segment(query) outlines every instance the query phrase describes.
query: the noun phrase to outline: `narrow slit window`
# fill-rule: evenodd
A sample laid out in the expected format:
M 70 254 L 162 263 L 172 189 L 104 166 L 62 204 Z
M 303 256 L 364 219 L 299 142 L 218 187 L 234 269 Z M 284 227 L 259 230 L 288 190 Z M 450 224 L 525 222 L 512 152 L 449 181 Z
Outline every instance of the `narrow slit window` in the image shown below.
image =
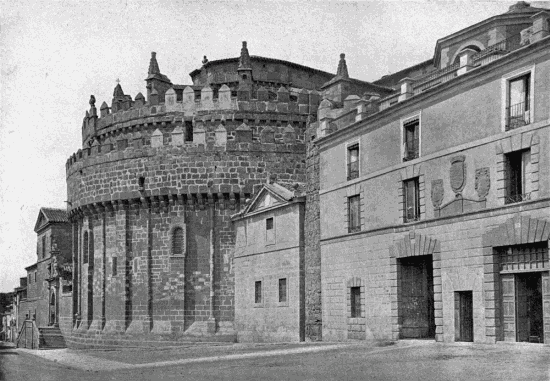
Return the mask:
M 283 303 L 286 302 L 287 302 L 287 280 L 286 278 L 283 278 L 279 279 L 279 302 Z
M 181 227 L 177 227 L 173 230 L 172 247 L 172 254 L 175 255 L 183 255 L 184 251 L 184 233 L 182 228 Z
M 256 281 L 255 284 L 255 303 L 257 304 L 262 303 L 262 282 L 260 281 Z
M 361 294 L 360 287 L 351 287 L 350 292 L 351 313 L 351 317 L 354 318 L 361 317 Z
M 117 275 L 118 271 L 117 261 L 117 257 L 113 257 L 112 260 L 112 275 L 115 276 Z
M 188 142 L 193 142 L 193 125 L 192 121 L 185 121 L 185 141 Z

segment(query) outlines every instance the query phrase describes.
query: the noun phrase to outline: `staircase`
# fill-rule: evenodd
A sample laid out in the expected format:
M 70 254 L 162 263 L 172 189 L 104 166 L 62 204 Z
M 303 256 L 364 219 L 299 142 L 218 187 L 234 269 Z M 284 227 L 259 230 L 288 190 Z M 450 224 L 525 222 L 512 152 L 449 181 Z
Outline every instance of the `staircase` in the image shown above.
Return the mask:
M 40 337 L 40 343 L 39 345 L 40 349 L 66 348 L 66 344 L 63 336 L 59 328 L 60 327 L 51 326 L 49 327 L 39 327 Z

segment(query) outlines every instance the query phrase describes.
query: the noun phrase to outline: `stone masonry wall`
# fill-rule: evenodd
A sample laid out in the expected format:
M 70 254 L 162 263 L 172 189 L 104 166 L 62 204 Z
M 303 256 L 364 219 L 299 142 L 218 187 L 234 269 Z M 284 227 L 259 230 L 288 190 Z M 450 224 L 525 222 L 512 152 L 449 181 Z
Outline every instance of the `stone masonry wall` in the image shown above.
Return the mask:
M 316 129 L 316 125 L 314 125 L 306 130 L 306 138 L 308 142 L 307 148 L 306 167 L 306 177 L 307 181 L 305 215 L 305 310 L 305 322 L 306 338 L 313 341 L 322 340 L 322 320 L 321 297 L 321 261 L 320 238 L 320 218 L 319 195 L 319 155 L 317 146 L 312 142 Z

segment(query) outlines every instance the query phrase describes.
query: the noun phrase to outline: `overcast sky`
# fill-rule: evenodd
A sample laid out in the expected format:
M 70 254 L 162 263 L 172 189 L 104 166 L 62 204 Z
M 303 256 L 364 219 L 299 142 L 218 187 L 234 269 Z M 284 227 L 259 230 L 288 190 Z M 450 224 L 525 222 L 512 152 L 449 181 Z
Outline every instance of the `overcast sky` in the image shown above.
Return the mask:
M 350 76 L 369 82 L 432 57 L 436 40 L 494 15 L 506 12 L 512 2 L 406 2 L 384 1 L 340 2 L 238 1 L 233 2 L 195 1 L 10 1 L 0 0 L 1 98 L 0 123 L 0 292 L 12 291 L 27 267 L 36 261 L 36 236 L 33 230 L 40 206 L 66 208 L 65 160 L 81 147 L 81 123 L 91 94 L 95 95 L 98 109 L 103 100 L 110 104 L 117 77 L 124 91 L 134 97 L 139 92 L 145 93 L 145 80 L 151 51 L 156 51 L 161 72 L 178 84 L 190 84 L 189 72 L 200 67 L 204 54 L 211 60 L 239 56 L 241 41 L 247 40 L 250 54 L 286 60 L 330 72 L 336 72 L 340 52 L 346 53 Z

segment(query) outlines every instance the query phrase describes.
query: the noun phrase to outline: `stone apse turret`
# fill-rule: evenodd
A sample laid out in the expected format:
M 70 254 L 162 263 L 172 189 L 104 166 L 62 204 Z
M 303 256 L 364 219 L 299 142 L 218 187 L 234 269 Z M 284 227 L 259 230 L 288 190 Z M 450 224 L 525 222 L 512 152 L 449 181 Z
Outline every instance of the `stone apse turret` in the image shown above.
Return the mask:
M 234 293 L 232 263 L 234 236 L 230 219 L 265 182 L 274 181 L 291 189 L 297 183 L 306 183 L 306 124 L 315 120 L 320 97 L 317 91 L 335 75 L 289 62 L 250 55 L 244 41 L 240 57 L 210 61 L 205 57 L 202 67 L 190 73 L 192 85 L 175 85 L 160 71 L 155 52 L 151 57 L 146 83 L 147 99 L 139 92 L 133 100 L 117 83 L 110 106 L 103 101 L 98 114 L 93 95 L 82 125 L 82 147 L 66 162 L 68 201 L 68 210 L 73 232 L 74 292 L 73 332 L 67 342 L 71 346 L 116 345 L 130 341 L 139 342 L 155 341 L 174 342 L 199 337 L 221 340 L 233 340 Z

